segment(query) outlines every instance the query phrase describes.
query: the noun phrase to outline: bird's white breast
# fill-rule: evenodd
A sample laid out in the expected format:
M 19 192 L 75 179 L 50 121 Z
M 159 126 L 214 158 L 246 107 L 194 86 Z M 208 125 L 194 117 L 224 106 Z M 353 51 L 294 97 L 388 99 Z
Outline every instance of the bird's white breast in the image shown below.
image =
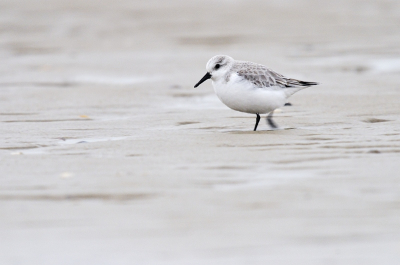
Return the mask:
M 234 110 L 247 113 L 260 114 L 268 113 L 284 105 L 286 101 L 286 96 L 282 89 L 273 87 L 265 88 L 259 88 L 249 81 L 242 78 L 235 73 L 231 73 L 228 83 L 224 78 L 221 78 L 212 82 L 215 92 L 218 97 L 225 105 Z

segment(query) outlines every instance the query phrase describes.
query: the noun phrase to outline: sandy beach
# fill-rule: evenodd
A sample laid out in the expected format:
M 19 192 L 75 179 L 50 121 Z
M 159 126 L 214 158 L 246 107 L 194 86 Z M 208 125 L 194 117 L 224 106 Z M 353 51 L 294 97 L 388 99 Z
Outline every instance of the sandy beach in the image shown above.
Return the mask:
M 80 265 L 93 264 L 198 264 L 351 265 L 400 264 L 400 7 L 399 1 L 260 1 L 223 0 L 217 1 L 124 1 L 0 0 L 0 7 L 0 186 L 0 264 Z M 256 116 L 234 111 L 223 105 L 215 95 L 210 81 L 193 88 L 204 74 L 207 61 L 216 54 L 227 54 L 236 59 L 261 63 L 287 76 L 321 83 L 297 93 L 290 98 L 291 105 L 278 110 L 273 117 L 280 129 L 270 130 L 263 115 L 258 132 L 252 132 Z

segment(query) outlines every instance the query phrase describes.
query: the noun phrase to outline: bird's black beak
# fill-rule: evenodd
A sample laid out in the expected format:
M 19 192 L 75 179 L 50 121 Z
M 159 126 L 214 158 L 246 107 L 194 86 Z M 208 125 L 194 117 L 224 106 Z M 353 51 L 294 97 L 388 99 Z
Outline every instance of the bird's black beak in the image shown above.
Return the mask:
M 207 80 L 211 78 L 211 74 L 207 72 L 204 76 L 194 87 L 195 88 L 197 87 L 202 83 Z

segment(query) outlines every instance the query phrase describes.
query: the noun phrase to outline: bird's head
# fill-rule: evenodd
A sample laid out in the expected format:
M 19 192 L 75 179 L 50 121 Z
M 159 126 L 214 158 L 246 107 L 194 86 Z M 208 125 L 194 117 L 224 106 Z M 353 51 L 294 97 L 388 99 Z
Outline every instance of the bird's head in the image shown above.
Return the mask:
M 224 55 L 217 55 L 213 57 L 207 62 L 206 68 L 207 72 L 203 78 L 194 86 L 195 88 L 205 81 L 210 78 L 215 81 L 225 76 L 227 72 L 231 69 L 232 65 L 233 65 L 234 59 L 228 56 Z

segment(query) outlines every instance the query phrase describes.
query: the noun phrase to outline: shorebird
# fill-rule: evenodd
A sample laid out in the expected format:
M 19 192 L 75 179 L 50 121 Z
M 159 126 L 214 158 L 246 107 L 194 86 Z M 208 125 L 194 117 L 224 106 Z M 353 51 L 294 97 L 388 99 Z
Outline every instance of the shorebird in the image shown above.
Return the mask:
M 214 90 L 219 99 L 227 106 L 234 110 L 247 113 L 256 114 L 256 123 L 254 129 L 256 132 L 260 119 L 260 114 L 268 114 L 266 119 L 269 125 L 273 128 L 278 128 L 272 119 L 274 109 L 284 106 L 290 96 L 300 90 L 310 86 L 319 84 L 314 82 L 303 81 L 286 77 L 269 69 L 265 66 L 257 63 L 235 60 L 231 57 L 224 55 L 216 55 L 209 60 L 206 66 L 207 74 L 193 87 L 197 87 L 206 80 L 211 79 Z

